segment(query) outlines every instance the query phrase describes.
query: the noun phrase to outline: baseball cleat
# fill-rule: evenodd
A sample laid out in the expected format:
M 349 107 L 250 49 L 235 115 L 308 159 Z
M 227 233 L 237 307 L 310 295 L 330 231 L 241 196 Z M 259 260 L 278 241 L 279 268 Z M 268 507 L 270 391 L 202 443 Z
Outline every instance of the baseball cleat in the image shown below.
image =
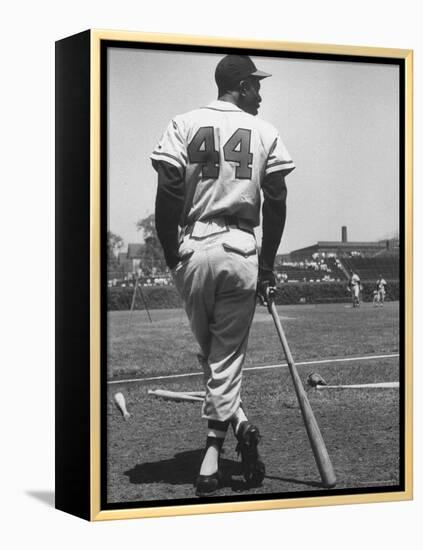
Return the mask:
M 208 475 L 199 475 L 196 480 L 195 484 L 196 490 L 196 496 L 202 497 L 209 496 L 213 495 L 221 486 L 222 482 L 222 478 L 221 474 L 218 469 L 214 474 Z
M 244 477 L 247 483 L 251 486 L 260 486 L 265 476 L 265 466 L 259 455 L 258 447 L 261 437 L 258 428 L 246 421 L 243 421 L 239 427 L 236 436 L 238 440 L 238 444 L 236 448 L 237 454 L 241 456 Z

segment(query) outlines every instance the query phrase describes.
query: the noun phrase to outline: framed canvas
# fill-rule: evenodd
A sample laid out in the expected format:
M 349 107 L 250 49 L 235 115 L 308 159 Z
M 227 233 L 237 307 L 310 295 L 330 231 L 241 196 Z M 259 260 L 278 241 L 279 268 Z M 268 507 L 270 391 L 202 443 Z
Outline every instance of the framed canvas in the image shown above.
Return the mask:
M 56 42 L 56 508 L 86 519 L 101 520 L 402 500 L 412 499 L 412 50 L 262 41 L 90 30 Z M 229 270 L 209 258 L 210 242 L 223 234 L 255 241 L 253 248 L 236 248 L 225 240 L 218 250 L 240 262 L 232 277 L 237 283 L 229 291 L 219 283 Z M 249 263 L 254 314 L 233 294 Z M 212 277 L 198 279 L 201 255 L 207 256 Z M 172 228 L 177 258 L 173 263 L 165 241 Z M 273 266 L 262 267 L 269 239 Z M 226 138 L 224 124 L 237 124 L 236 131 Z M 265 305 L 254 299 L 257 285 Z M 188 237 L 194 245 L 181 250 Z M 279 213 L 272 219 L 266 208 Z

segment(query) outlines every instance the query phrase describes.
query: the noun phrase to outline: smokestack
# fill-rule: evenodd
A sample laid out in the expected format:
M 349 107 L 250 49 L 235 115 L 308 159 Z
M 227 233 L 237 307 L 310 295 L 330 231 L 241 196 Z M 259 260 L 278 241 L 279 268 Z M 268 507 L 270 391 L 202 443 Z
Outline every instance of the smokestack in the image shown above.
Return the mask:
M 342 226 L 342 234 L 341 239 L 343 243 L 346 243 L 347 241 L 347 228 L 346 226 Z

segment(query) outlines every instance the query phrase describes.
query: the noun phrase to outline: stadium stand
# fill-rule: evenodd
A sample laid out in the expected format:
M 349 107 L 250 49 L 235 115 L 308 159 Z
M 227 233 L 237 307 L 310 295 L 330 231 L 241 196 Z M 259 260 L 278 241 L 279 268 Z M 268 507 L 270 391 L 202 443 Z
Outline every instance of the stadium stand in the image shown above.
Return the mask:
M 338 281 L 345 280 L 346 276 L 343 271 L 339 261 L 333 256 L 328 258 L 311 258 L 307 260 L 299 262 L 292 262 L 279 260 L 276 264 L 276 268 L 277 278 L 280 283 L 287 282 L 303 282 Z
M 347 258 L 342 258 L 342 263 L 346 269 L 355 271 L 360 277 L 361 281 L 370 281 L 377 280 L 380 274 L 387 280 L 393 281 L 399 279 L 399 258 L 395 256 L 377 256 L 372 258 L 353 257 Z

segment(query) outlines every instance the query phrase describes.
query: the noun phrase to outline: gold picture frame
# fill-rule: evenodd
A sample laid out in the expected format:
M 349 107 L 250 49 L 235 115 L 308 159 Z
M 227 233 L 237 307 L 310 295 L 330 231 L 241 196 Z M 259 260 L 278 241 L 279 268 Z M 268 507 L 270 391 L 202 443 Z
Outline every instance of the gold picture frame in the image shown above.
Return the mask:
M 412 321 L 413 189 L 413 50 L 204 37 L 104 30 L 90 30 L 56 42 L 56 255 L 57 259 L 56 356 L 56 508 L 92 521 L 242 511 L 408 500 L 412 499 L 413 476 L 412 449 L 412 346 L 413 330 Z M 392 63 L 399 71 L 400 152 L 399 201 L 401 255 L 400 314 L 400 358 L 402 376 L 400 408 L 400 444 L 401 479 L 395 490 L 331 490 L 324 494 L 297 496 L 290 494 L 289 498 L 252 494 L 250 498 L 178 503 L 149 502 L 144 505 L 125 502 L 104 506 L 104 468 L 102 442 L 104 437 L 107 408 L 104 395 L 104 375 L 101 368 L 106 342 L 102 341 L 102 308 L 105 302 L 104 271 L 104 231 L 107 223 L 102 213 L 107 199 L 102 191 L 102 179 L 105 163 L 103 147 L 105 138 L 104 117 L 104 58 L 108 48 L 123 46 L 137 48 L 220 53 L 237 51 L 255 56 L 272 54 L 276 57 L 287 55 L 314 60 L 335 60 L 352 63 Z

